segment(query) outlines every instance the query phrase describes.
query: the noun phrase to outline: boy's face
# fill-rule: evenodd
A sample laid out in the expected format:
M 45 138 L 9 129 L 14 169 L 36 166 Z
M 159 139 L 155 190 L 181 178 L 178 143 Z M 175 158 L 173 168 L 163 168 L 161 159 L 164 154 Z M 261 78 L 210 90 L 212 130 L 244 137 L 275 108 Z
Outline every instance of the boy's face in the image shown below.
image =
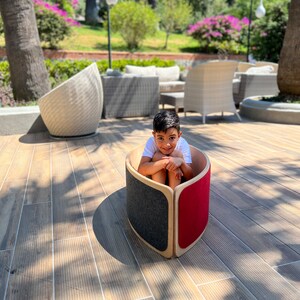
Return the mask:
M 182 131 L 178 132 L 178 130 L 174 128 L 170 128 L 165 132 L 157 132 L 153 131 L 152 133 L 154 137 L 155 142 L 160 152 L 165 155 L 169 155 L 173 152 L 182 133 Z

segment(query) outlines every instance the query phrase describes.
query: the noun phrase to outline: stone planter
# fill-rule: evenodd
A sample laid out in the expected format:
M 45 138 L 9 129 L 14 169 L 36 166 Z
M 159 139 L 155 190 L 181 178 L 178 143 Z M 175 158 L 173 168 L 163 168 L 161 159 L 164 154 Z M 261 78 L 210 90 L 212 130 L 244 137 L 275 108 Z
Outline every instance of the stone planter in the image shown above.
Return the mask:
M 251 119 L 259 121 L 275 123 L 290 124 L 300 124 L 300 104 L 284 103 L 277 103 L 265 101 L 259 101 L 261 97 L 256 96 L 254 97 L 249 97 L 244 99 L 240 104 L 240 114 L 245 117 Z

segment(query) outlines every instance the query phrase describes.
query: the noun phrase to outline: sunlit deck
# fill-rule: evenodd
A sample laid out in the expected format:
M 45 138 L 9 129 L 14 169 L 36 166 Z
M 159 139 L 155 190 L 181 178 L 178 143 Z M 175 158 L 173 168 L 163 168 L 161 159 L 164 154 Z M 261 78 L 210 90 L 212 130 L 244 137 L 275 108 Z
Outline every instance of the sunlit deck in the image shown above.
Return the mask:
M 96 137 L 70 141 L 49 139 L 47 134 L 0 136 L 0 299 L 214 299 L 300 299 L 300 126 L 253 122 L 245 120 L 240 124 L 234 116 L 223 119 L 209 116 L 204 126 L 198 114 L 188 114 L 188 118 L 181 117 L 183 135 L 189 143 L 205 151 L 211 161 L 212 167 L 210 213 L 209 224 L 201 240 L 189 251 L 179 258 L 165 259 L 148 248 L 138 240 L 128 224 L 126 210 L 125 156 L 133 148 L 145 142 L 151 133 L 152 119 L 115 119 L 101 120 Z

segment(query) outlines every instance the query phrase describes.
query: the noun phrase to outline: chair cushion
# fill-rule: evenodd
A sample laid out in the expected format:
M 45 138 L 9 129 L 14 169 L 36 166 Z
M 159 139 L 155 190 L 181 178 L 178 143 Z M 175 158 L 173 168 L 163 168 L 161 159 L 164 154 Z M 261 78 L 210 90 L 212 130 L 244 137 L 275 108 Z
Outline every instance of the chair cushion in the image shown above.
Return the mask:
M 233 94 L 237 94 L 239 93 L 240 83 L 241 82 L 240 79 L 233 79 Z
M 130 74 L 135 74 L 143 76 L 157 76 L 155 71 L 156 67 L 154 66 L 149 66 L 143 67 L 145 66 L 140 66 L 126 65 L 125 68 L 125 73 Z
M 269 74 L 273 72 L 274 70 L 273 66 L 269 65 L 267 66 L 257 67 L 253 67 L 249 68 L 246 72 L 248 74 Z
M 159 88 L 161 93 L 164 92 L 183 92 L 184 90 L 185 82 L 181 81 L 169 81 L 167 82 L 159 82 Z
M 156 67 L 156 74 L 159 78 L 159 81 L 162 82 L 172 81 L 176 81 L 180 79 L 180 70 L 179 66 L 173 66 L 171 67 Z

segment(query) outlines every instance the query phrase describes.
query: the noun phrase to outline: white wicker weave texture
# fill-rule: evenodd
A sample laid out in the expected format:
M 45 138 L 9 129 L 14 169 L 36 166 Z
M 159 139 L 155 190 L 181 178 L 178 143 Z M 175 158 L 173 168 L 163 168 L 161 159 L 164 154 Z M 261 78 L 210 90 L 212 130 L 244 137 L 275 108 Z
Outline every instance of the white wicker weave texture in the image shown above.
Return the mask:
M 97 129 L 100 117 L 101 117 L 103 106 L 103 90 L 100 75 L 96 63 L 94 63 L 89 66 L 52 90 L 39 99 L 38 103 L 42 118 L 51 135 L 61 137 L 73 137 L 86 135 L 94 133 Z
M 232 82 L 237 65 L 237 62 L 231 61 L 210 61 L 205 63 L 200 64 L 189 71 L 186 80 L 184 96 L 184 109 L 185 113 L 188 111 L 195 111 L 201 114 L 203 118 L 203 123 L 205 123 L 205 116 L 208 114 L 218 112 L 233 112 L 239 117 L 234 104 L 233 97 L 233 86 Z
M 102 80 L 104 92 L 104 108 L 103 117 L 108 118 L 132 117 L 153 116 L 158 112 L 159 104 L 159 82 L 157 76 L 141 77 L 108 77 L 102 76 Z

